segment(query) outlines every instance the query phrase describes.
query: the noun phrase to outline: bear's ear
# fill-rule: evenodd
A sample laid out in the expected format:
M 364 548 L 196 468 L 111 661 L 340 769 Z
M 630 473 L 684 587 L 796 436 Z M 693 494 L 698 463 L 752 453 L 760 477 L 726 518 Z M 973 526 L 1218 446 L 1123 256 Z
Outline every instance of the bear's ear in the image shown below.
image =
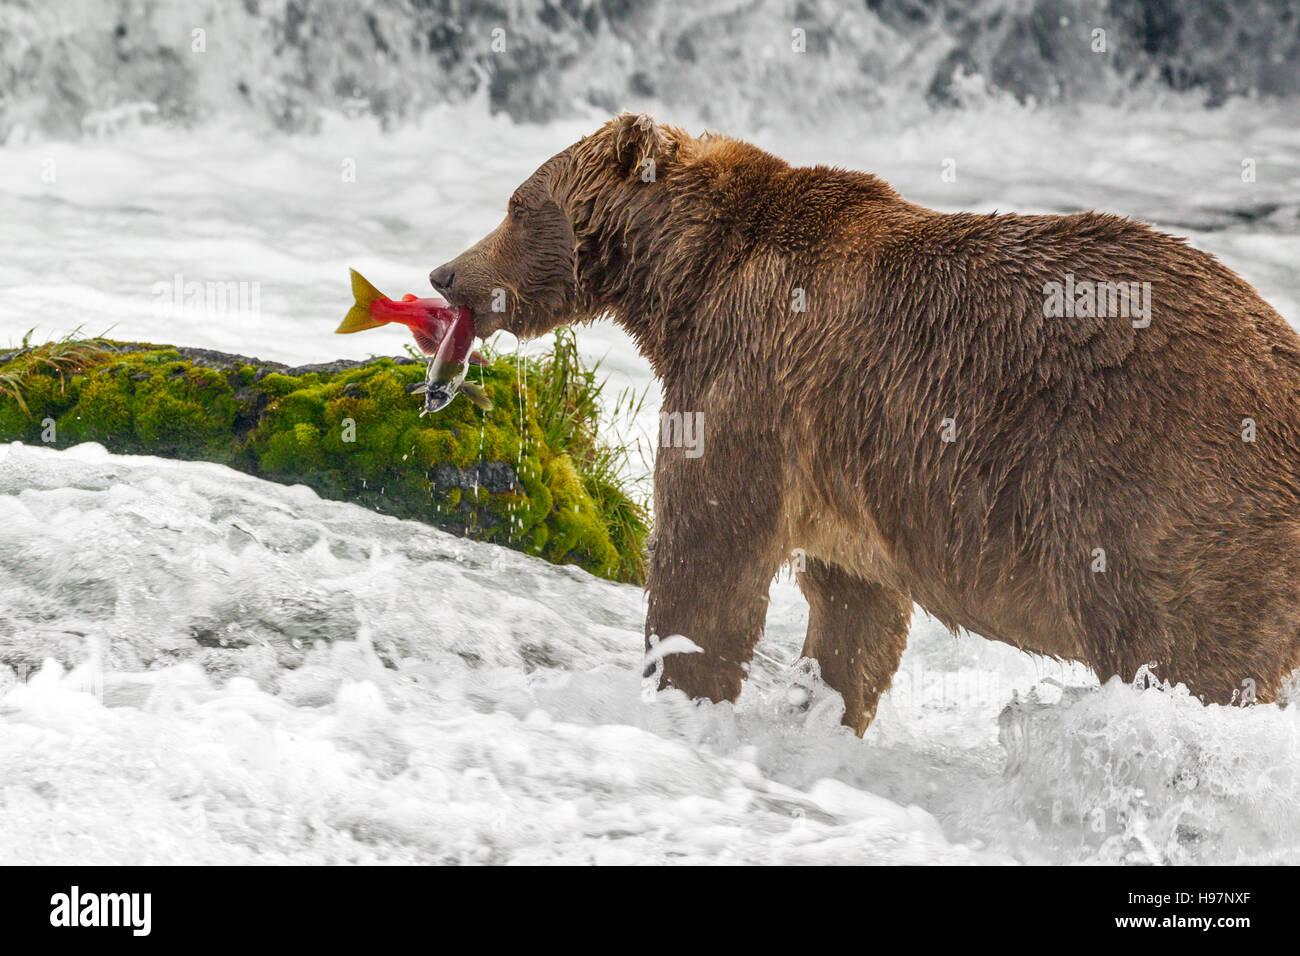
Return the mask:
M 663 169 L 676 154 L 677 140 L 671 129 L 656 123 L 652 115 L 648 113 L 635 113 L 624 111 L 612 123 L 612 146 L 614 161 L 624 174 L 637 174 L 643 181 L 653 182 L 658 171 Z

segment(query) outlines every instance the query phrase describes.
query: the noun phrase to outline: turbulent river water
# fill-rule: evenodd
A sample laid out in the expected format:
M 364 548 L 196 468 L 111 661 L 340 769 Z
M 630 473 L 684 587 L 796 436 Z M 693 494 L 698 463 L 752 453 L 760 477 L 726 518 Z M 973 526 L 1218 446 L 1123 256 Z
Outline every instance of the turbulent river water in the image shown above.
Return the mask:
M 0 669 L 0 818 L 4 862 L 852 862 L 1295 861 L 1300 853 L 1300 715 L 1292 709 L 1205 707 L 1183 695 L 1108 683 L 976 637 L 955 638 L 919 618 L 899 675 L 865 741 L 838 726 L 838 702 L 795 664 L 807 612 L 789 581 L 775 585 L 767 635 L 739 705 L 696 706 L 675 694 L 648 695 L 640 680 L 641 592 L 516 554 L 208 465 L 109 455 L 94 445 L 62 452 L 14 445 L 0 448 L 0 646 L 17 670 Z

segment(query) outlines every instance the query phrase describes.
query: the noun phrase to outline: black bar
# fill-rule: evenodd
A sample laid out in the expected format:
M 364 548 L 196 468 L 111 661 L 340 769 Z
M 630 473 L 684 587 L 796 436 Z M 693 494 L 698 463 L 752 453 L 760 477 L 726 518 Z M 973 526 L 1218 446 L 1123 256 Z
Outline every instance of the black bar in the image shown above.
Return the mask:
M 284 940 L 296 944 L 373 943 L 411 933 L 423 934 L 434 950 L 465 932 L 490 934 L 495 945 L 514 934 L 539 941 L 560 932 L 576 944 L 606 932 L 611 919 L 629 933 L 647 930 L 671 947 L 674 928 L 699 925 L 735 942 L 771 931 L 856 932 L 869 941 L 900 937 L 922 943 L 1008 939 L 1128 940 L 1179 944 L 1195 935 L 1231 947 L 1261 932 L 1270 937 L 1294 926 L 1292 871 L 1282 868 L 878 868 L 745 872 L 628 870 L 617 874 L 572 871 L 541 874 L 514 867 L 497 872 L 431 868 L 66 868 L 4 869 L 0 913 L 7 941 L 53 942 L 75 934 L 78 942 L 147 945 L 153 941 L 200 941 L 206 945 Z M 83 904 L 90 894 L 149 894 L 149 934 L 137 933 L 140 923 L 107 927 L 52 925 L 52 915 L 74 885 Z M 682 941 L 701 945 L 699 929 Z

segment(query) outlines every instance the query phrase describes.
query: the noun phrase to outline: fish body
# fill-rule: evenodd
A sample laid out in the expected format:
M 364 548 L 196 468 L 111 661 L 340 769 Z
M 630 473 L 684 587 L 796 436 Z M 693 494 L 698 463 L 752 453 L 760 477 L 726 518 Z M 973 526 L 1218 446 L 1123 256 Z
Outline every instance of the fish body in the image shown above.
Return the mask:
M 414 391 L 425 394 L 424 415 L 445 408 L 461 391 L 477 406 L 487 411 L 493 405 L 482 387 L 464 382 L 469 364 L 487 365 L 486 358 L 471 348 L 475 334 L 472 311 L 464 307 L 453 307 L 440 297 L 420 298 L 409 293 L 396 301 L 385 296 L 355 270 L 350 270 L 354 302 L 336 333 L 353 333 L 391 323 L 401 324 L 410 329 L 420 351 L 430 359 L 426 372 L 426 380 Z
M 458 316 L 443 338 L 434 356 L 428 364 L 425 382 L 414 391 L 425 395 L 425 405 L 421 415 L 438 411 L 450 404 L 459 393 L 463 392 L 469 400 L 484 410 L 492 408 L 491 400 L 479 386 L 465 382 L 474 335 L 474 325 L 471 312 L 466 309 Z

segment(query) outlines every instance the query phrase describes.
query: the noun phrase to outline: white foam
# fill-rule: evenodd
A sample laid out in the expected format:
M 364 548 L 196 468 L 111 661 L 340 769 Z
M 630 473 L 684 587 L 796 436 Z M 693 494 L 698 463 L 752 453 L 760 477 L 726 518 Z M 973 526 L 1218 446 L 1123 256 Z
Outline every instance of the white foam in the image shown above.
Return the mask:
M 863 741 L 839 725 L 840 699 L 795 665 L 807 611 L 788 580 L 774 586 L 768 633 L 738 704 L 695 705 L 676 692 L 642 696 L 642 591 L 561 567 L 207 464 L 110 455 L 94 445 L 65 450 L 0 445 L 0 652 L 26 679 L 0 667 L 0 826 L 8 835 L 0 862 L 949 862 L 1300 860 L 1300 832 L 1287 815 L 1299 799 L 1300 711 L 1205 707 L 1181 696 L 1096 685 L 1088 674 L 970 636 L 956 640 L 918 614 L 899 678 Z M 1049 703 L 1024 697 L 1046 677 L 1068 688 Z

